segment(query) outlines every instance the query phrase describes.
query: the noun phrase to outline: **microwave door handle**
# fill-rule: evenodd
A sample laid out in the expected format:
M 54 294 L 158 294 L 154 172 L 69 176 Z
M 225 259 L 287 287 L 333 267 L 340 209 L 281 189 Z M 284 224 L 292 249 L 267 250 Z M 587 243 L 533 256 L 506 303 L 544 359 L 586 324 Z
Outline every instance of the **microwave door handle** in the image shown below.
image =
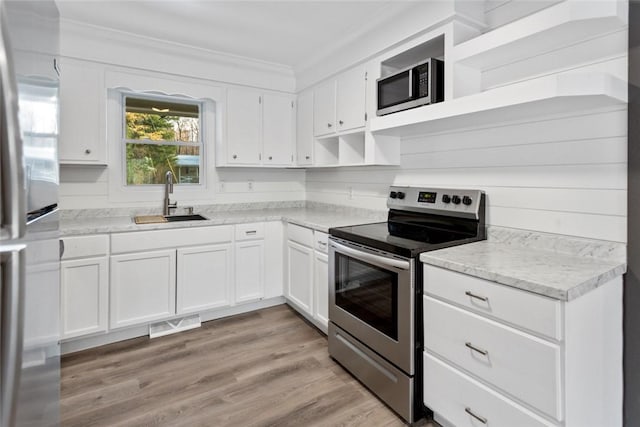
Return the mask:
M 413 77 L 413 73 L 414 69 L 412 68 L 413 69 L 409 69 L 409 76 L 408 80 L 409 84 L 409 93 L 408 97 L 409 99 L 413 99 L 414 85 Z
M 389 268 L 394 268 L 404 270 L 408 270 L 411 268 L 411 264 L 407 261 L 399 260 L 365 252 L 351 248 L 336 242 L 331 241 L 331 246 L 338 251 L 338 252 L 366 262 L 370 262 L 382 266 Z
M 24 236 L 26 224 L 26 215 L 22 144 L 18 119 L 18 100 L 15 77 L 13 72 L 7 33 L 6 19 L 4 15 L 4 9 L 0 6 L 0 114 L 4 114 L 0 121 L 3 125 L 0 131 L 0 156 L 2 176 L 0 180 L 2 187 L 0 205 L 4 211 L 5 217 L 0 218 L 0 239 L 17 239 Z

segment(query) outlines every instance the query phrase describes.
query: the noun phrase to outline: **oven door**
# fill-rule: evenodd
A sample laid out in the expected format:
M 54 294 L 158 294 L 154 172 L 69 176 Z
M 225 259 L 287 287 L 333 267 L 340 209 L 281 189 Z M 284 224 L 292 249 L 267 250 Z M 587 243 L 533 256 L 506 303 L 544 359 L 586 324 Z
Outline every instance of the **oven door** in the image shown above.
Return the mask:
M 397 256 L 370 248 L 363 247 L 340 239 L 331 238 L 329 252 L 329 317 L 332 322 L 356 338 L 409 375 L 414 375 L 414 260 Z

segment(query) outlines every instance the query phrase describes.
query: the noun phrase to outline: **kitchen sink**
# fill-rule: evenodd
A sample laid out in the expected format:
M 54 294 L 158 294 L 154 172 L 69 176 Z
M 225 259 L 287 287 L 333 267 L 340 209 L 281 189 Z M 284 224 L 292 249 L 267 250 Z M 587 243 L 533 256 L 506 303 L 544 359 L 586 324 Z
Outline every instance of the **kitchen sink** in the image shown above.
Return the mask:
M 170 215 L 164 216 L 167 222 L 186 221 L 192 221 L 207 220 L 209 219 L 199 214 L 190 214 L 188 215 Z

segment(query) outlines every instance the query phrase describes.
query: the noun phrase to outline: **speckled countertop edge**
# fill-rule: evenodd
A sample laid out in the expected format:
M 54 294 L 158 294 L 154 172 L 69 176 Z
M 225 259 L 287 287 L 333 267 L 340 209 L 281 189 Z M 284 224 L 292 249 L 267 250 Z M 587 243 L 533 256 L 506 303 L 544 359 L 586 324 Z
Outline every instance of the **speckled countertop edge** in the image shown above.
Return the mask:
M 563 301 L 570 301 L 579 297 L 621 275 L 626 272 L 626 263 L 620 260 L 595 258 L 515 245 L 492 241 L 484 241 L 423 253 L 420 258 L 422 262 L 495 282 L 512 287 Z
M 67 217 L 62 219 L 60 223 L 61 236 L 71 236 L 128 232 L 200 227 L 256 222 L 277 221 L 284 221 L 327 233 L 329 228 L 343 226 L 384 221 L 386 220 L 386 212 L 373 211 L 369 212 L 355 212 L 324 209 L 313 207 L 298 207 L 300 208 L 214 211 L 216 212 L 198 211 L 209 220 L 163 223 L 138 225 L 134 223 L 133 216 L 96 217 Z

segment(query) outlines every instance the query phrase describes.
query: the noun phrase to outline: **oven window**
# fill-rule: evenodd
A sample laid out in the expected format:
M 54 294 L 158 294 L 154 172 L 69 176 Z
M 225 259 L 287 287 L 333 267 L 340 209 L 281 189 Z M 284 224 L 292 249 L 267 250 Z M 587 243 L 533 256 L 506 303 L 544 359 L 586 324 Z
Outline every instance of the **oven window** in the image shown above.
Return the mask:
M 397 311 L 398 301 L 398 275 L 393 272 L 359 261 L 336 252 L 335 304 L 352 315 L 396 341 L 398 337 L 398 315 Z

